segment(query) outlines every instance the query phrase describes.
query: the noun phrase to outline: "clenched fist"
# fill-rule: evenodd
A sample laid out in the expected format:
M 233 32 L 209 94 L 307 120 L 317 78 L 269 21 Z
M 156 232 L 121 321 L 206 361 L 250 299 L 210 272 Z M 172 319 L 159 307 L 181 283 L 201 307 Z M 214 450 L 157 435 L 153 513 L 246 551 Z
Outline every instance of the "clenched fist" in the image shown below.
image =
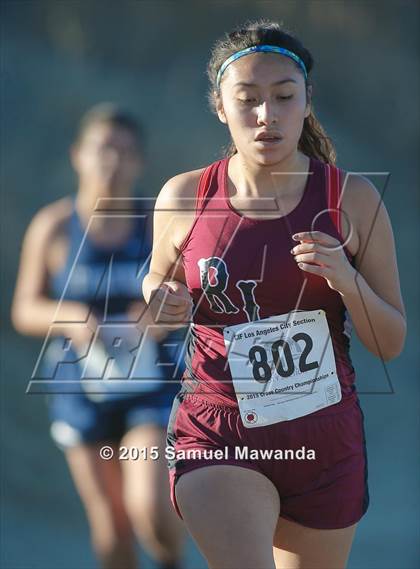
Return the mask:
M 186 286 L 182 283 L 178 281 L 167 281 L 161 284 L 159 288 L 153 291 L 150 300 L 149 306 L 153 319 L 156 324 L 169 325 L 171 329 L 176 329 L 185 326 L 191 321 L 193 305 L 193 302 Z

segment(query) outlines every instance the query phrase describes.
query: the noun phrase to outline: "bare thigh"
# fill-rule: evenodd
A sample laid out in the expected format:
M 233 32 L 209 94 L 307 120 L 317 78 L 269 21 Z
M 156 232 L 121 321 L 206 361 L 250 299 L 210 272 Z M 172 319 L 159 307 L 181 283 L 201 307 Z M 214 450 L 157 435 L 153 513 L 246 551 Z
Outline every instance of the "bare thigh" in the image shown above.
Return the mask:
M 124 435 L 120 445 L 128 448 L 145 449 L 145 453 L 141 453 L 138 460 L 125 460 L 121 461 L 124 479 L 124 489 L 127 506 L 132 505 L 139 514 L 143 508 L 149 516 L 151 512 L 172 513 L 170 498 L 167 466 L 165 458 L 166 430 L 156 425 L 136 426 Z M 154 446 L 157 452 L 153 452 Z
M 243 467 L 227 465 L 213 465 L 197 469 L 182 475 L 177 482 L 175 488 L 177 503 L 187 527 L 209 565 L 210 569 L 275 569 L 273 554 L 273 538 L 280 510 L 280 502 L 278 493 L 272 482 L 261 473 Z
M 100 549 L 107 549 L 117 542 L 124 541 L 131 541 L 132 534 L 131 525 L 124 506 L 122 487 L 122 473 L 117 459 L 107 460 L 101 459 L 99 455 L 99 445 L 80 445 L 66 451 L 66 457 L 74 482 L 84 506 L 90 526 L 93 540 Z M 115 451 L 114 456 L 118 456 Z
M 308 528 L 279 517 L 273 544 L 273 551 L 276 565 L 276 569 L 345 569 L 357 524 L 342 529 L 330 530 L 323 530 Z
M 165 455 L 166 435 L 166 430 L 159 426 L 150 424 L 136 427 L 127 432 L 120 444 L 129 448 L 146 449 L 147 454 L 138 460 L 129 460 L 121 462 L 124 478 L 124 500 L 133 526 L 138 536 L 145 546 L 157 557 L 161 559 L 178 557 L 181 553 L 185 530 L 173 508 L 170 499 L 169 479 Z M 154 446 L 157 450 L 158 457 L 152 450 Z

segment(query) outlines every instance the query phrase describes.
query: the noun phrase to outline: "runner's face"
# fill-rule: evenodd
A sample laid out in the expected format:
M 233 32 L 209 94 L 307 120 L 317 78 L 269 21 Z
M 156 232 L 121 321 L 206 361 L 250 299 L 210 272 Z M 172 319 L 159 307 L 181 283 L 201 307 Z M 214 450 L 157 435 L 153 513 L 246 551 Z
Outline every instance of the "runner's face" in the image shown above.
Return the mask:
M 81 188 L 87 188 L 92 192 L 96 192 L 100 195 L 119 196 L 130 195 L 134 184 L 141 171 L 141 159 L 140 152 L 133 135 L 128 129 L 104 123 L 97 123 L 88 127 L 77 146 L 72 149 L 72 160 L 73 166 L 79 177 Z
M 220 120 L 228 125 L 232 139 L 237 149 L 245 158 L 262 165 L 273 165 L 296 151 L 303 127 L 304 118 L 310 114 L 310 106 L 307 102 L 304 76 L 290 58 L 278 54 L 256 53 L 241 58 L 229 65 L 224 74 L 221 83 L 221 96 L 218 101 L 218 115 Z M 262 141 L 256 139 L 264 130 L 272 133 L 275 139 Z

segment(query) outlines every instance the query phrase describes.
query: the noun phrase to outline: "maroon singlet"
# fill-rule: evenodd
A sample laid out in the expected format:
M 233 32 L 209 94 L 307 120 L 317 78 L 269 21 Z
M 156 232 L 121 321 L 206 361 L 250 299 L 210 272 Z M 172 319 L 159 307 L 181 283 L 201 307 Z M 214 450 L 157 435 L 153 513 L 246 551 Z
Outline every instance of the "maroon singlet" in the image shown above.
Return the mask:
M 183 378 L 183 387 L 197 394 L 204 394 L 208 401 L 234 407 L 237 403 L 228 364 L 222 330 L 226 326 L 258 320 L 296 310 L 315 310 L 320 308 L 325 310 L 332 340 L 338 376 L 342 391 L 341 406 L 356 398 L 355 373 L 349 354 L 349 346 L 352 327 L 350 317 L 339 293 L 331 289 L 324 278 L 301 270 L 289 250 L 299 243 L 291 239 L 294 233 L 313 230 L 324 232 L 343 244 L 339 208 L 344 172 L 311 157 L 304 193 L 299 203 L 289 214 L 271 219 L 252 219 L 237 212 L 230 203 L 227 187 L 228 158 L 214 162 L 204 170 L 198 184 L 195 220 L 180 247 L 187 285 L 194 302 L 194 312 L 186 358 L 186 371 Z M 331 407 L 316 411 L 317 415 L 331 413 Z M 344 251 L 349 261 L 353 265 L 353 257 L 344 245 Z

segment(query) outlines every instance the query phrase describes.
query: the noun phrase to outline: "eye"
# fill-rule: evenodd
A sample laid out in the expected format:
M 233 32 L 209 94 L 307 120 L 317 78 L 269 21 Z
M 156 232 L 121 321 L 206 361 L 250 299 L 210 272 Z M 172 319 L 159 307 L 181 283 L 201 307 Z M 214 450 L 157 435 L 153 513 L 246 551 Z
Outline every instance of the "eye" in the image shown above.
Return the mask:
M 277 98 L 281 100 L 289 100 L 293 98 L 293 93 L 292 95 L 286 96 L 280 96 L 280 94 Z
M 243 104 L 254 104 L 258 101 L 257 100 L 256 98 L 246 97 L 245 97 L 237 99 Z

